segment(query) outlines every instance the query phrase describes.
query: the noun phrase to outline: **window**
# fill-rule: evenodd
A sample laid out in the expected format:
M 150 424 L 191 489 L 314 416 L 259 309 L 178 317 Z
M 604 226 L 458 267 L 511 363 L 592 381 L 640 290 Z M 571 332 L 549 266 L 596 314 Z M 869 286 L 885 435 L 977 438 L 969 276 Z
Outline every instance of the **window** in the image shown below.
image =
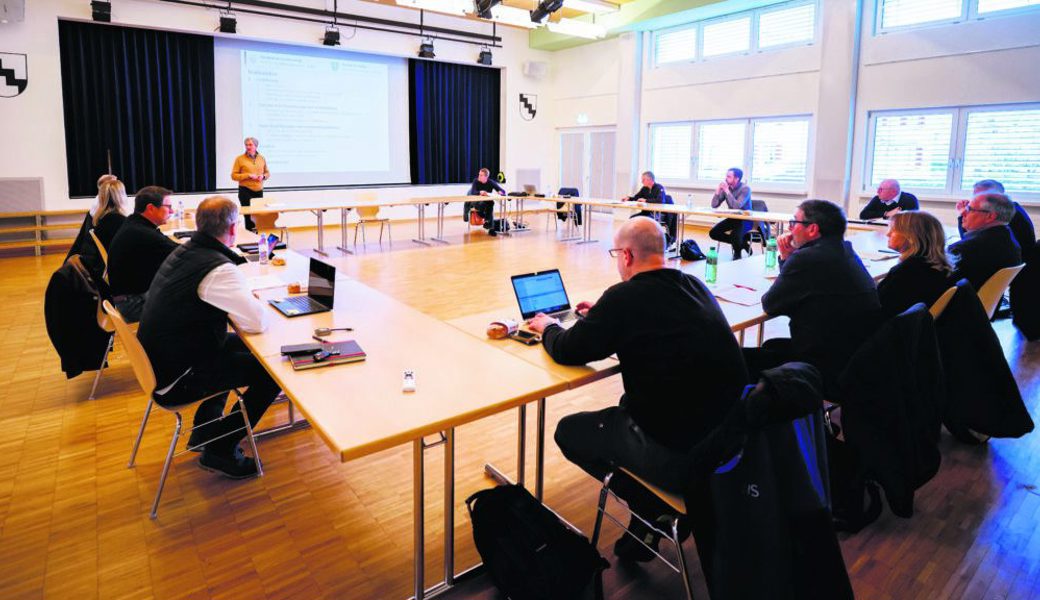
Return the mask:
M 807 119 L 759 121 L 754 122 L 751 169 L 756 182 L 791 184 L 803 183 L 806 179 L 806 174 L 809 132 L 809 124 Z
M 982 179 L 996 179 L 1002 181 L 1009 193 L 1016 197 L 1040 195 L 1040 105 L 1029 105 L 990 107 L 963 107 L 937 110 L 877 113 L 871 116 L 867 161 L 868 177 L 864 178 L 864 191 L 869 191 L 883 178 L 899 179 L 904 189 L 929 189 L 940 195 L 961 196 L 970 192 L 975 181 Z
M 700 21 L 677 28 L 655 32 L 653 50 L 654 65 L 664 65 L 669 63 L 688 62 L 729 55 L 768 50 L 799 44 L 811 45 L 815 40 L 817 9 L 817 0 L 791 0 L 763 8 L 748 10 L 707 21 Z
M 809 3 L 762 12 L 759 19 L 758 48 L 763 49 L 799 43 L 811 43 L 814 37 L 816 4 Z
M 650 130 L 650 167 L 661 180 L 687 182 L 709 182 L 716 183 L 722 179 L 729 168 L 737 167 L 745 170 L 745 181 L 772 184 L 789 189 L 804 187 L 807 178 L 810 120 L 807 116 L 659 124 L 652 124 Z M 690 164 L 697 164 L 692 175 Z
M 695 60 L 697 47 L 697 27 L 687 27 L 685 28 L 659 32 L 655 34 L 654 59 L 655 64 L 664 64 L 668 63 Z
M 697 180 L 710 180 L 721 179 L 729 168 L 736 167 L 745 167 L 745 122 L 728 123 L 707 123 L 699 126 L 698 145 L 697 143 L 698 159 Z
M 678 125 L 654 125 L 651 129 L 651 152 L 650 161 L 651 169 L 657 178 L 664 179 L 689 179 L 690 167 L 690 146 L 692 127 L 686 123 Z
M 704 42 L 703 51 L 704 58 L 747 51 L 750 47 L 751 17 L 745 17 L 736 19 L 729 19 L 705 24 L 703 28 L 703 38 Z
M 1010 11 L 1019 12 L 1040 9 L 1040 0 L 878 0 L 877 31 L 883 33 L 890 30 L 982 19 L 994 15 L 999 16 Z

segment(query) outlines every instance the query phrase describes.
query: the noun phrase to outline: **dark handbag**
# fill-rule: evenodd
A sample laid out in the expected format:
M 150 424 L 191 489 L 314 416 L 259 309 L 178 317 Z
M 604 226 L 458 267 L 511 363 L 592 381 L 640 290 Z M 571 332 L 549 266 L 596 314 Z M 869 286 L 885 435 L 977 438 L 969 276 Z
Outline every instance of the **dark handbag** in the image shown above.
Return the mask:
M 600 572 L 609 566 L 585 537 L 571 529 L 523 487 L 516 485 L 503 485 L 474 493 L 466 501 L 473 527 L 474 542 L 486 569 L 497 588 L 512 600 L 573 600 L 601 595 Z
M 686 261 L 693 261 L 704 260 L 706 257 L 699 247 L 695 240 L 690 239 L 684 241 L 680 247 L 680 257 Z

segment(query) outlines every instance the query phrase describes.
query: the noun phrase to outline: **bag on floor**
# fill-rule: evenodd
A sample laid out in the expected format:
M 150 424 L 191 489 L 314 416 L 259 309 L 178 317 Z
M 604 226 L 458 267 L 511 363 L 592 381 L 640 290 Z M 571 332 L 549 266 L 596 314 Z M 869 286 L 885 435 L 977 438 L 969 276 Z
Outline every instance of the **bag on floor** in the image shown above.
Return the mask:
M 475 226 L 483 226 L 484 222 L 484 219 L 479 213 L 476 209 L 471 209 L 469 215 L 469 221 L 470 225 Z
M 486 569 L 497 588 L 512 600 L 575 600 L 601 596 L 600 572 L 609 566 L 585 537 L 571 529 L 523 487 L 516 485 L 503 485 L 475 493 L 466 500 L 473 528 L 474 541 Z
M 680 255 L 683 261 L 693 261 L 704 260 L 706 257 L 699 247 L 695 240 L 690 239 L 683 242 L 680 248 Z

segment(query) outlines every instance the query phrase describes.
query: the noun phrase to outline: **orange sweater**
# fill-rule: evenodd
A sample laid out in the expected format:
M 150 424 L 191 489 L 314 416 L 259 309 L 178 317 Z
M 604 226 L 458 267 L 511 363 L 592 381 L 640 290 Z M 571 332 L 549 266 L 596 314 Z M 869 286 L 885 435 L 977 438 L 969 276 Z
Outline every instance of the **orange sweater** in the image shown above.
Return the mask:
M 270 177 L 270 173 L 267 167 L 266 161 L 263 156 L 258 153 L 252 158 L 243 153 L 236 158 L 232 169 L 231 178 L 237 182 L 241 186 L 257 192 L 262 191 L 263 187 L 263 181 Z M 252 175 L 263 175 L 263 180 L 252 179 Z

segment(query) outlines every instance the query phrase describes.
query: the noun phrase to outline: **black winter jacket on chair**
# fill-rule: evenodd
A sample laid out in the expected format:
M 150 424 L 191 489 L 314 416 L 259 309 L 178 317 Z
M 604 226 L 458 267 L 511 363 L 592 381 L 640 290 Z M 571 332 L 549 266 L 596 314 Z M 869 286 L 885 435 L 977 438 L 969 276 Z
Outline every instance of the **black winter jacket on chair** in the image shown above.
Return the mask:
M 85 371 L 99 370 L 104 353 L 112 336 L 97 325 L 97 309 L 99 290 L 87 267 L 78 255 L 72 255 L 63 266 L 53 273 L 45 292 L 44 309 L 47 332 L 61 360 L 61 369 L 70 379 Z
M 1028 340 L 1033 341 L 1040 339 L 1040 243 L 1035 243 L 1030 246 L 1023 246 L 1022 251 L 1023 259 L 1026 266 L 1010 284 L 1010 302 L 1014 324 Z
M 945 399 L 943 372 L 932 318 L 922 302 L 886 322 L 854 355 L 839 380 L 843 391 L 841 411 L 845 442 L 861 461 L 864 479 L 880 482 L 893 514 L 905 518 L 912 516 L 914 492 L 937 473 L 941 460 L 938 444 L 941 426 L 941 412 Z M 879 357 L 884 357 L 886 372 L 879 373 L 877 367 Z

